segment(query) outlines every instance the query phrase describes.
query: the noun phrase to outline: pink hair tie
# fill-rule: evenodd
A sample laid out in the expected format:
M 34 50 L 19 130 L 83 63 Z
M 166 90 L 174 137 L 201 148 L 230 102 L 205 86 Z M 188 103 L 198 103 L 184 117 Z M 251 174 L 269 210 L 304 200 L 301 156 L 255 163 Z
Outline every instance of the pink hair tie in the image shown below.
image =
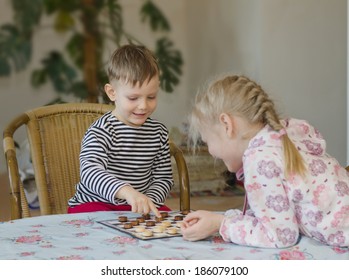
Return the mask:
M 287 133 L 285 128 L 281 129 L 279 131 L 279 138 L 280 138 Z

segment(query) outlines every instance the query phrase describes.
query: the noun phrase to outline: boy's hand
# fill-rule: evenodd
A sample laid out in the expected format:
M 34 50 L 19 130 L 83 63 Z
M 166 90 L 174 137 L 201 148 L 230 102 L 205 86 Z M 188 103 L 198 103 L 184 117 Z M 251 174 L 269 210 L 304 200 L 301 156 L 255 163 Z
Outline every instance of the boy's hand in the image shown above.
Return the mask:
M 158 210 L 155 205 L 151 200 L 150 198 L 143 194 L 139 192 L 130 186 L 128 185 L 127 185 L 123 187 L 116 193 L 116 197 L 120 199 L 125 199 L 130 206 L 131 206 L 132 212 L 143 214 L 147 214 L 152 211 L 155 215 L 155 216 L 159 217 L 161 216 Z

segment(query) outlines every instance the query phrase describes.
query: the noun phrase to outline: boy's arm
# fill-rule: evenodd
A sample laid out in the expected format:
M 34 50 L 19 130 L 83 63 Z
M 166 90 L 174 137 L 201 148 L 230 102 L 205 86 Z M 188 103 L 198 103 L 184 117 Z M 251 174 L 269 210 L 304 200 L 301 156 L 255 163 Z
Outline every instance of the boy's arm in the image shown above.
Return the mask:
M 84 137 L 80 154 L 80 178 L 81 182 L 88 192 L 110 203 L 115 204 L 115 194 L 119 189 L 127 184 L 123 181 L 117 179 L 112 175 L 107 172 L 108 156 L 108 150 L 109 152 L 108 144 L 99 137 L 98 136 L 98 131 L 89 130 Z
M 168 137 L 166 137 L 164 143 L 159 151 L 157 156 L 154 162 L 152 170 L 153 181 L 151 185 L 147 191 L 146 190 L 146 195 L 158 206 L 163 205 L 174 183 L 173 181 L 172 170 L 171 157 Z

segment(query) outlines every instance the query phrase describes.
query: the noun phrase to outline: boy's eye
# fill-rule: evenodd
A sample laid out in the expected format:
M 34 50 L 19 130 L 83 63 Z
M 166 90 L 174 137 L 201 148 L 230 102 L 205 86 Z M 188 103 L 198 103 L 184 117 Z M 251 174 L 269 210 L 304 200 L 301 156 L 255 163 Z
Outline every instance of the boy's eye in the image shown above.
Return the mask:
M 133 101 L 137 100 L 137 97 L 128 97 L 129 100 Z
M 156 96 L 147 96 L 149 97 L 147 98 L 152 100 L 156 98 Z

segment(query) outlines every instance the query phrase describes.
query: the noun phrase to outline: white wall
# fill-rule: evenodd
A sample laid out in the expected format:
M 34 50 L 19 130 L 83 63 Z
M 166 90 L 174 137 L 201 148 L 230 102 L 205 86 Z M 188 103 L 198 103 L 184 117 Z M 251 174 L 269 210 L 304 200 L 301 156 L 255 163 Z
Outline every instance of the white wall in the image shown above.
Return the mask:
M 288 115 L 307 120 L 320 130 L 327 142 L 328 152 L 337 158 L 342 164 L 346 165 L 347 125 L 346 114 L 346 82 L 347 78 L 346 71 L 346 24 L 347 4 L 345 0 L 337 0 L 333 1 L 323 0 L 287 1 L 263 0 L 261 5 L 260 44 L 260 80 L 275 96 L 283 112 Z M 276 13 L 272 9 L 276 9 Z
M 170 128 L 174 126 L 180 127 L 185 120 L 195 93 L 200 84 L 211 76 L 225 72 L 232 72 L 245 74 L 258 81 L 276 100 L 282 114 L 307 119 L 321 131 L 328 143 L 328 151 L 338 159 L 342 164 L 346 166 L 347 139 L 346 94 L 347 0 L 341 0 L 168 0 L 155 0 L 168 17 L 172 25 L 171 37 L 183 54 L 185 63 L 181 83 L 172 94 L 161 93 L 160 102 L 155 116 L 163 121 Z M 35 90 L 29 85 L 30 71 L 14 74 L 8 78 L 0 78 L 0 130 L 2 131 L 7 122 L 22 111 L 45 104 L 55 96 L 49 84 L 40 90 Z M 140 23 L 138 12 L 141 0 L 123 0 L 126 28 L 151 47 L 155 35 Z M 56 34 L 48 29 L 43 29 L 37 33 L 34 59 L 30 69 L 37 67 L 43 53 L 53 48 L 61 48 L 65 40 L 64 36 L 57 39 Z M 11 10 L 7 1 L 0 1 L 0 24 L 11 20 Z M 0 172 L 5 171 L 2 149 L 0 150 Z
M 190 0 L 188 4 L 188 43 L 190 55 L 188 62 L 190 66 L 189 73 L 191 82 L 189 86 L 191 93 L 204 80 L 209 76 L 224 72 L 235 72 L 247 75 L 259 82 L 266 91 L 274 98 L 279 109 L 283 116 L 289 116 L 308 120 L 312 124 L 321 132 L 327 141 L 328 152 L 339 160 L 341 164 L 346 165 L 347 143 L 346 90 L 347 8 L 347 0 L 341 0 L 232 0 L 211 1 L 207 0 Z

